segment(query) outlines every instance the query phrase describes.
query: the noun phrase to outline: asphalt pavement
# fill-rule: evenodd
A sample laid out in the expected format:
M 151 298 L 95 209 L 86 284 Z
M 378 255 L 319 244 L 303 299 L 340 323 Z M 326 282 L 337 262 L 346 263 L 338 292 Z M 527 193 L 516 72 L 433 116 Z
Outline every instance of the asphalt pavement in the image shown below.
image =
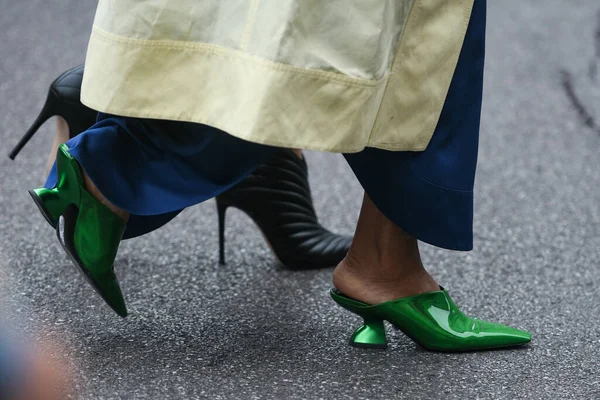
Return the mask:
M 73 268 L 27 194 L 28 189 L 40 186 L 54 125 L 49 121 L 13 163 L 6 155 L 41 109 L 49 83 L 63 70 L 83 62 L 96 2 L 73 0 L 0 0 L 0 283 L 5 291 L 4 303 L 10 314 L 8 323 L 30 335 L 62 343 L 77 385 L 74 399 L 584 399 L 600 399 L 600 3 L 596 0 L 506 0 L 489 2 L 488 52 L 475 209 L 475 250 L 462 254 L 423 246 L 424 260 L 435 277 L 447 288 L 465 313 L 532 331 L 533 343 L 524 349 L 460 354 L 441 354 L 424 351 L 400 333 L 390 330 L 391 345 L 385 352 L 350 348 L 346 342 L 359 319 L 336 306 L 327 295 L 332 270 L 293 272 L 278 265 L 253 222 L 241 212 L 227 213 L 227 266 L 218 266 L 217 219 L 213 201 L 188 209 L 165 228 L 122 245 L 115 265 L 131 312 L 127 319 L 120 319 L 109 310 Z M 318 214 L 326 227 L 351 235 L 358 215 L 362 191 L 342 156 L 310 152 L 307 156 Z

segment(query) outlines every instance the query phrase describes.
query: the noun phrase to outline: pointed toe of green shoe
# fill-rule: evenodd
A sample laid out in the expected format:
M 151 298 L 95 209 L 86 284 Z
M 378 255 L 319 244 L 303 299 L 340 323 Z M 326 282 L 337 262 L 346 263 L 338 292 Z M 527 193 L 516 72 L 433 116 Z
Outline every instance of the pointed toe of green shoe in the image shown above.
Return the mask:
M 106 273 L 96 273 L 90 270 L 83 264 L 81 262 L 78 257 L 74 257 L 71 253 L 70 249 L 65 249 L 73 261 L 87 281 L 110 308 L 123 318 L 127 317 L 128 313 L 124 297 L 117 278 L 113 271 L 110 271 Z
M 529 333 L 521 330 L 499 324 L 478 320 L 467 316 L 461 312 L 450 297 L 446 290 L 441 290 L 395 300 L 375 305 L 370 305 L 357 301 L 346 296 L 334 289 L 331 293 L 332 298 L 342 307 L 364 318 L 364 324 L 356 330 L 351 339 L 351 345 L 359 347 L 367 347 L 382 348 L 386 342 L 383 321 L 387 321 L 403 332 L 418 344 L 429 350 L 449 352 L 458 351 L 470 351 L 519 346 L 531 342 L 531 337 Z
M 93 278 L 92 285 L 107 304 L 120 316 L 124 318 L 127 317 L 128 313 L 122 292 L 116 277 L 113 274 L 113 278 Z
M 125 227 L 116 217 L 111 220 L 107 215 L 101 217 L 95 214 L 92 207 L 86 207 L 86 213 L 80 213 L 76 207 L 68 207 L 59 218 L 56 230 L 59 241 L 73 263 L 80 271 L 88 282 L 101 297 L 119 316 L 124 317 L 128 315 L 123 295 L 114 270 L 114 262 L 121 237 Z M 100 220 L 104 223 L 99 224 L 95 222 Z
M 530 333 L 526 331 L 514 328 L 511 328 L 511 331 L 507 332 L 507 337 L 504 339 L 511 345 L 516 345 L 514 346 L 522 345 L 530 343 L 532 338 Z
M 471 319 L 473 322 L 473 341 L 472 346 L 474 350 L 479 349 L 509 347 L 514 347 L 526 344 L 532 341 L 530 333 L 519 329 L 499 324 Z

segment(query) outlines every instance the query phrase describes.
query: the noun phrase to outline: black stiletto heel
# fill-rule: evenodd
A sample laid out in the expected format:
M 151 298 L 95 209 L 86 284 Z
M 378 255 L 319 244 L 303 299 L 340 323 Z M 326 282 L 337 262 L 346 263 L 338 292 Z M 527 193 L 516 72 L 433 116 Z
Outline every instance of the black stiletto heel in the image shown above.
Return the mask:
M 57 78 L 50 86 L 46 101 L 38 117 L 8 156 L 13 160 L 43 124 L 50 118 L 54 116 L 60 116 L 68 123 L 70 139 L 92 126 L 96 120 L 97 112 L 83 105 L 80 101 L 80 94 L 83 75 L 83 64 L 66 71 Z
M 217 197 L 216 199 L 218 216 L 219 234 L 219 262 L 221 265 L 225 265 L 225 218 L 226 210 L 228 206 L 221 200 Z
M 351 237 L 342 236 L 332 233 L 319 224 L 313 205 L 308 179 L 308 168 L 305 160 L 298 157 L 292 150 L 282 149 L 249 176 L 234 187 L 218 196 L 216 200 L 219 217 L 220 260 L 224 262 L 224 228 L 225 212 L 227 207 L 235 207 L 245 212 L 259 227 L 279 260 L 289 268 L 299 269 L 323 268 L 337 265 L 345 256 L 351 243 Z
M 50 118 L 56 114 L 54 111 L 54 102 L 55 102 L 53 93 L 50 91 L 48 94 L 46 101 L 39 115 L 32 125 L 14 148 L 9 155 L 10 159 L 14 160 L 16 156 L 21 150 L 28 142 L 33 136 L 41 126 L 44 123 Z

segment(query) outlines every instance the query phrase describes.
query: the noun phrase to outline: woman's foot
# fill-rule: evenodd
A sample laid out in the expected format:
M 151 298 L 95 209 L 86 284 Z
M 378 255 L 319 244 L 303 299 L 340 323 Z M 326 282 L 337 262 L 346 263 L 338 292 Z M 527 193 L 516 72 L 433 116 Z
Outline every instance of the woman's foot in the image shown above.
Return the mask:
M 333 275 L 333 284 L 341 292 L 347 296 L 368 304 L 376 304 L 408 296 L 439 290 L 439 286 L 424 268 L 420 256 L 417 240 L 387 219 L 376 207 L 366 193 L 355 236 L 347 256 L 336 268 Z
M 365 195 L 354 239 L 347 256 L 337 267 L 333 276 L 333 283 L 336 289 L 330 292 L 331 297 L 341 306 L 363 318 L 363 324 L 351 335 L 350 344 L 357 347 L 383 348 L 387 346 L 386 330 L 383 322 L 387 321 L 425 348 L 438 351 L 467 351 L 516 346 L 527 343 L 532 339 L 529 333 L 506 326 L 474 319 L 462 313 L 446 291 L 442 290 L 422 265 L 417 241 L 385 217 L 376 207 L 369 197 Z

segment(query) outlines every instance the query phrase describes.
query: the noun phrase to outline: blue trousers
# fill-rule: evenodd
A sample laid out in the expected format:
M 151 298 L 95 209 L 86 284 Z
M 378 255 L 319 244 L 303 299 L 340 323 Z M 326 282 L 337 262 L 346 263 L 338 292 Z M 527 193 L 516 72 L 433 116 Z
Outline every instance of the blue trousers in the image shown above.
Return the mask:
M 71 153 L 108 201 L 132 214 L 124 238 L 129 238 L 145 234 L 165 224 L 185 208 L 212 198 L 238 183 L 268 159 L 276 148 L 243 141 L 217 129 L 205 125 L 181 122 L 130 118 L 100 114 L 97 123 L 89 129 L 67 142 Z M 354 173 L 369 196 L 384 215 L 408 233 L 420 240 L 442 248 L 467 251 L 472 249 L 473 235 L 473 188 L 477 159 L 485 51 L 486 0 L 476 0 L 460 56 L 442 112 L 432 139 L 426 150 L 421 152 L 395 152 L 369 148 L 357 153 L 344 155 Z M 46 187 L 54 187 L 58 178 L 54 167 L 46 183 Z

